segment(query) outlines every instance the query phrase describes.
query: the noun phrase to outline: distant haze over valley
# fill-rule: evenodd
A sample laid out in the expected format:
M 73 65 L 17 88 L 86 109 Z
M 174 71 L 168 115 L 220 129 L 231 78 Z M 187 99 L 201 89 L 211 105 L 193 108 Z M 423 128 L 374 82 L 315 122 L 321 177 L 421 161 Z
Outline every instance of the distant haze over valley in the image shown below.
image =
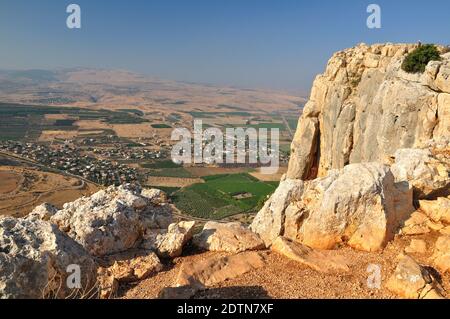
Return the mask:
M 246 110 L 267 112 L 278 111 L 299 111 L 306 100 L 304 97 L 296 96 L 283 92 L 259 89 L 251 89 L 197 84 L 158 79 L 122 70 L 114 70 L 79 68 L 54 70 L 6 70 L 0 71 L 0 100 L 3 102 L 29 104 L 85 107 L 115 109 L 126 108 L 135 108 L 145 111 L 164 111 L 171 109 L 182 111 L 239 111 Z

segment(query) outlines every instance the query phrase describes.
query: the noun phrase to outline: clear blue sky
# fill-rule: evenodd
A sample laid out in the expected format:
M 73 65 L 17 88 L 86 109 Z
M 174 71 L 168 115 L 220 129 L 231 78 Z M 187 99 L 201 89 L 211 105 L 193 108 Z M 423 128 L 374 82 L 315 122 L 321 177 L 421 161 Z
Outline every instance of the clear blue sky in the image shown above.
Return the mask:
M 303 93 L 308 91 L 315 74 L 323 71 L 326 61 L 333 52 L 359 43 L 392 42 L 432 42 L 450 44 L 450 0 L 409 1 L 403 0 L 331 0 L 317 1 L 287 0 L 71 0 L 0 0 L 0 69 L 49 68 L 83 66 L 89 67 L 126 69 L 163 78 L 195 82 L 265 88 L 286 89 Z M 82 30 L 68 30 L 65 24 L 67 15 L 64 8 L 71 3 L 78 3 L 82 9 Z M 366 27 L 366 7 L 371 3 L 378 3 L 382 9 L 382 30 L 371 30 Z

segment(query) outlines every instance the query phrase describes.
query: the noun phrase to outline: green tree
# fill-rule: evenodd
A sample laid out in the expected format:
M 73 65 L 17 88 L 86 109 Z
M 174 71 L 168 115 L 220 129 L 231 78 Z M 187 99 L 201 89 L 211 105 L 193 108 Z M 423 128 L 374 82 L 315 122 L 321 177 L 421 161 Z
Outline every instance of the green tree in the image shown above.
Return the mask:
M 440 61 L 441 59 L 440 54 L 438 50 L 435 45 L 431 44 L 427 44 L 419 47 L 407 55 L 402 65 L 403 70 L 409 73 L 423 73 L 425 70 L 427 64 L 431 61 Z

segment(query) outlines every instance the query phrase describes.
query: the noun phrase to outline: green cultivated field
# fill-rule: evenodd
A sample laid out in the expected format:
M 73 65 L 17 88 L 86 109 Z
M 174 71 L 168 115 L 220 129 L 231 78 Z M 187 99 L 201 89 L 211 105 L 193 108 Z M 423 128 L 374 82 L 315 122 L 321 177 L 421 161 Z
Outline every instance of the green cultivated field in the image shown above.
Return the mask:
M 72 124 L 77 120 L 100 120 L 112 124 L 136 124 L 148 121 L 140 117 L 136 113 L 122 111 L 94 110 L 71 107 L 35 106 L 16 104 L 0 103 L 0 140 L 34 140 L 41 135 L 42 130 L 76 130 L 79 128 Z M 45 114 L 64 114 L 70 116 L 71 119 L 54 121 L 45 119 Z
M 165 168 L 152 170 L 149 172 L 150 176 L 163 177 L 185 178 L 189 178 L 193 177 L 191 173 L 189 171 L 182 167 L 177 167 L 179 168 Z
M 217 175 L 204 177 L 205 183 L 193 185 L 182 189 L 172 195 L 173 202 L 182 211 L 193 216 L 208 219 L 220 219 L 241 213 L 255 211 L 259 202 L 274 191 L 278 183 L 272 182 L 262 182 L 248 174 L 242 173 L 243 174 Z M 250 193 L 251 197 L 243 199 L 237 199 L 232 196 L 244 193 Z
M 161 124 L 152 124 L 151 126 L 154 128 L 159 129 L 172 128 L 171 126 L 163 123 L 159 123 Z
M 141 163 L 140 166 L 144 168 L 153 169 L 161 169 L 176 168 L 180 168 L 183 166 L 173 162 L 172 160 L 162 160 L 158 161 L 149 163 Z
M 187 178 L 193 177 L 192 174 L 181 165 L 175 163 L 170 160 L 159 160 L 159 161 L 143 163 L 140 164 L 141 167 L 149 170 L 148 172 L 150 176 L 163 177 Z

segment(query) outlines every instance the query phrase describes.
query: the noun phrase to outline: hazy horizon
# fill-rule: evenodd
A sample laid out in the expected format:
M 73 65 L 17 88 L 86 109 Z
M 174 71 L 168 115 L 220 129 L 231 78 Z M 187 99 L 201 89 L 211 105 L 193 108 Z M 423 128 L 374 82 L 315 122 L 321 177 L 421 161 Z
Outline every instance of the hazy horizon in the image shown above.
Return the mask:
M 289 94 L 295 96 L 303 98 L 307 98 L 310 92 L 302 92 L 297 90 L 282 88 L 258 87 L 247 86 L 221 83 L 215 83 L 173 79 L 141 73 L 127 69 L 94 67 L 78 66 L 74 66 L 72 67 L 37 68 L 0 68 L 0 72 L 7 73 L 40 71 L 47 72 L 63 72 L 81 70 L 107 71 L 118 72 L 128 72 L 138 76 L 142 76 L 150 80 L 165 82 L 171 82 L 183 84 L 196 85 L 205 87 L 224 88 L 247 90 L 264 91 L 270 91 Z
M 341 2 L 327 1 L 318 4 L 314 2 L 286 0 L 282 1 L 202 1 L 146 1 L 136 0 L 131 3 L 119 0 L 106 2 L 79 0 L 70 2 L 50 0 L 36 2 L 3 0 L 0 4 L 0 38 L 4 47 L 0 52 L 0 69 L 35 69 L 50 70 L 75 67 L 125 70 L 165 80 L 222 86 L 279 90 L 304 95 L 308 93 L 315 76 L 323 71 L 327 61 L 333 53 L 360 43 L 407 42 L 416 42 L 449 44 L 450 40 L 446 25 L 450 18 L 450 2 L 442 0 L 424 2 L 414 1 L 369 1 L 357 0 Z M 71 30 L 66 27 L 66 8 L 69 3 L 78 3 L 82 10 L 82 29 Z M 382 29 L 368 29 L 366 25 L 367 14 L 366 9 L 370 3 L 378 3 L 382 10 Z

